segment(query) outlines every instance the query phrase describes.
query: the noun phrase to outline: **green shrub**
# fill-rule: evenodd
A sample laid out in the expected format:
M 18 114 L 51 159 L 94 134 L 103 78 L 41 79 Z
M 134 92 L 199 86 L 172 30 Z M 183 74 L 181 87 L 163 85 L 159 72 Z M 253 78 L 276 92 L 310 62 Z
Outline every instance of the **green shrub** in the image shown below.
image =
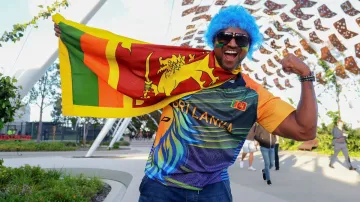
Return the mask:
M 110 145 L 110 141 L 104 141 L 103 143 L 102 141 L 100 145 L 106 146 Z
M 121 141 L 119 142 L 120 146 L 128 146 L 131 144 L 127 141 Z
M 119 149 L 121 145 L 122 146 L 128 146 L 131 144 L 127 141 L 118 141 L 120 142 L 115 142 L 112 148 L 108 148 L 111 149 Z
M 318 130 L 317 139 L 319 143 L 318 147 L 315 149 L 313 151 L 329 155 L 333 154 L 333 151 L 334 147 L 332 144 L 333 136 L 328 133 L 332 130 L 325 128 L 324 126 Z M 358 134 L 359 129 L 355 130 L 352 130 L 348 131 L 347 146 L 349 151 L 349 155 L 355 157 L 360 157 L 360 134 Z M 298 150 L 298 146 L 299 146 L 303 143 L 289 139 L 281 138 L 285 141 L 280 140 L 280 148 L 283 150 L 287 150 L 291 151 Z M 342 152 L 338 155 L 343 155 Z
M 113 149 L 119 149 L 120 145 L 120 143 L 119 142 L 115 142 L 113 146 Z
M 320 152 L 325 153 L 323 152 L 328 153 L 333 151 L 333 149 L 332 143 L 333 137 L 331 135 L 327 134 L 318 134 L 316 139 L 317 139 L 319 143 L 318 148 L 317 148 L 314 150 Z
M 104 141 L 99 144 L 103 146 L 107 146 L 111 143 L 108 141 Z M 94 141 L 90 140 L 92 141 L 87 141 L 86 144 L 88 145 L 92 145 Z
M 288 150 L 293 151 L 298 149 L 298 146 L 300 146 L 302 142 L 299 142 L 291 139 L 281 138 L 283 139 L 279 141 L 280 143 L 279 145 L 282 150 Z
M 11 152 L 18 151 L 73 151 L 77 149 L 77 147 L 72 145 L 74 144 L 73 143 L 65 142 L 44 142 L 38 143 L 31 141 L 0 141 L 0 151 L 13 151 Z
M 0 201 L 7 201 L 11 202 L 20 201 L 49 201 L 53 202 L 62 201 L 88 201 L 103 189 L 103 182 L 97 178 L 89 178 L 82 175 L 74 177 L 55 170 L 44 170 L 39 167 L 34 167 L 27 165 L 17 168 L 11 168 L 2 166 L 3 161 L 0 159 Z
M 78 146 L 76 142 L 63 142 L 66 147 L 77 147 Z

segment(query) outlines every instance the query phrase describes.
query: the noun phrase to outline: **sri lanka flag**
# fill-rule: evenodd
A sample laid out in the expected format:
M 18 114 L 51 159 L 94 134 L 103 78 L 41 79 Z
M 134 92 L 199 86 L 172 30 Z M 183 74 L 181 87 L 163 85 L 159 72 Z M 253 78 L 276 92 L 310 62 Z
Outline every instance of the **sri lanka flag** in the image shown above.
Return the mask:
M 59 51 L 62 97 L 63 114 L 67 116 L 84 116 L 110 118 L 119 118 L 143 115 L 164 107 L 175 100 L 206 88 L 218 86 L 235 76 L 238 72 L 229 72 L 219 67 L 214 58 L 213 52 L 207 50 L 184 47 L 169 46 L 148 44 L 144 42 L 117 35 L 107 31 L 86 26 L 66 19 L 59 14 L 53 15 L 53 21 L 60 26 L 61 32 L 59 39 Z

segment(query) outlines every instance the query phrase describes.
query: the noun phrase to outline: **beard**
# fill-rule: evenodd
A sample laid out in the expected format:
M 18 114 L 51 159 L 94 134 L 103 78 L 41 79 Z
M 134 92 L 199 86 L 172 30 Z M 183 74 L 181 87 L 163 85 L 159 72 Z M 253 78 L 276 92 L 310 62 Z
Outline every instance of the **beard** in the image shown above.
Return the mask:
M 225 65 L 223 61 L 223 57 L 221 56 L 219 56 L 215 55 L 215 57 L 219 64 L 221 68 L 225 69 L 223 70 L 231 71 L 239 67 L 244 58 L 239 58 L 238 61 L 235 62 L 234 65 L 230 66 Z

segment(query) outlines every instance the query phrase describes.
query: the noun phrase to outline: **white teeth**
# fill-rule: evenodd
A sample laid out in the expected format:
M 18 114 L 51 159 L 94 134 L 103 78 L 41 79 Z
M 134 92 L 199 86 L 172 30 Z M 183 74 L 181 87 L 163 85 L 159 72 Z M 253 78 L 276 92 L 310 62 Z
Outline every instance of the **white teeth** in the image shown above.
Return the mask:
M 230 54 L 237 54 L 237 52 L 235 51 L 228 50 L 226 51 L 225 52 L 225 53 Z

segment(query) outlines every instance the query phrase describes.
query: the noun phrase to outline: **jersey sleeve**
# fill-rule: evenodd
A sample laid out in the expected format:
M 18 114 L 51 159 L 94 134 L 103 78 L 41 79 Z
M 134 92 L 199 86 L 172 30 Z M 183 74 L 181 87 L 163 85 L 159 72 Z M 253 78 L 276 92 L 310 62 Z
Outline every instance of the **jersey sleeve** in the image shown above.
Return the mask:
M 243 75 L 243 77 L 246 82 L 246 86 L 256 91 L 258 95 L 257 118 L 257 122 L 269 132 L 272 133 L 282 122 L 288 115 L 296 109 L 288 103 L 275 96 L 267 90 L 253 80 L 247 75 Z

